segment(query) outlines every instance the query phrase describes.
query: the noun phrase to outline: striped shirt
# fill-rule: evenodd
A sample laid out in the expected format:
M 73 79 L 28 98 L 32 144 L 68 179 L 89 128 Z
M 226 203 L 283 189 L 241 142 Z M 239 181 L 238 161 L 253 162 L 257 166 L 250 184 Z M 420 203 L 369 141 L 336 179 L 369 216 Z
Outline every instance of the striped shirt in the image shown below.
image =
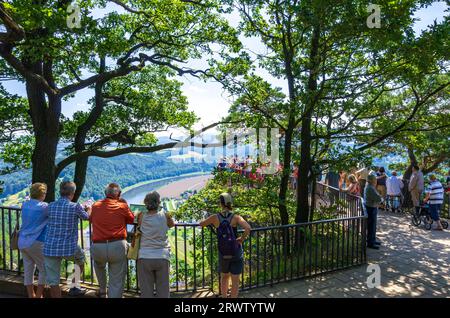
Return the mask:
M 444 189 L 442 185 L 439 181 L 435 180 L 436 181 L 431 182 L 427 190 L 430 196 L 429 199 L 428 203 L 431 204 L 443 204 L 444 194 Z
M 89 216 L 80 204 L 71 202 L 69 199 L 63 197 L 58 200 L 49 204 L 48 207 L 48 214 L 49 218 L 43 252 L 44 256 L 55 256 L 59 257 L 66 256 L 73 256 L 77 247 L 78 241 L 78 233 L 79 219 L 88 220 Z

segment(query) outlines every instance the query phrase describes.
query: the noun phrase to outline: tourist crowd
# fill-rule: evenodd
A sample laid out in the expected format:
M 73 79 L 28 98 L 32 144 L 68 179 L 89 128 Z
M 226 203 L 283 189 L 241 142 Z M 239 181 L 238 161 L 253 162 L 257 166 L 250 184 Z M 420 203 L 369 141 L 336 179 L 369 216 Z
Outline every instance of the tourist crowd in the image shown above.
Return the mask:
M 216 168 L 220 171 L 225 171 L 234 172 L 243 176 L 255 182 L 259 183 L 263 182 L 268 174 L 264 172 L 270 167 L 271 163 L 269 159 L 267 162 L 261 163 L 258 158 L 256 161 L 249 155 L 246 157 L 240 157 L 236 155 L 235 156 L 225 157 L 221 158 Z M 297 190 L 298 165 L 292 164 L 290 171 L 289 185 L 292 190 Z M 270 175 L 276 175 L 282 172 L 283 168 L 283 164 L 278 164 L 276 168 L 275 173 L 270 173 Z
M 255 161 L 250 155 L 244 158 L 236 155 L 235 156 L 225 157 L 221 158 L 216 168 L 220 171 L 225 171 L 234 172 L 239 174 L 251 180 L 258 182 L 264 181 L 266 175 L 265 171 L 271 164 L 270 160 L 266 162 L 262 163 L 258 160 Z M 279 164 L 276 169 L 276 173 L 280 172 L 283 168 L 283 166 Z
M 410 180 L 404 180 L 399 177 L 396 171 L 392 171 L 391 176 L 388 176 L 384 167 L 376 167 L 355 169 L 349 173 L 344 171 L 338 173 L 328 172 L 325 180 L 328 185 L 354 196 L 358 196 L 362 197 L 365 211 L 368 217 L 367 234 L 367 244 L 369 248 L 379 249 L 380 243 L 376 238 L 376 233 L 378 209 L 390 209 L 394 212 L 398 211 L 404 202 L 404 193 L 409 193 L 416 214 L 420 215 L 420 210 L 426 206 L 429 210 L 430 215 L 436 230 L 443 230 L 440 218 L 440 213 L 444 199 L 444 194 L 446 191 L 450 192 L 450 170 L 448 174 L 445 187 L 432 173 L 429 177 L 428 188 L 425 187 L 425 176 L 417 165 L 413 165 Z
M 49 204 L 44 202 L 48 186 L 42 183 L 36 183 L 31 186 L 30 197 L 22 206 L 22 226 L 19 232 L 18 246 L 22 253 L 24 262 L 24 283 L 30 298 L 42 298 L 45 285 L 49 285 L 51 298 L 61 298 L 60 280 L 61 276 L 61 261 L 66 260 L 76 263 L 82 274 L 86 258 L 84 249 L 78 245 L 79 220 L 89 220 L 92 226 L 92 234 L 90 251 L 99 287 L 96 296 L 103 298 L 122 298 L 129 258 L 136 260 L 138 283 L 142 298 L 169 298 L 170 245 L 167 231 L 176 224 L 171 216 L 160 209 L 161 203 L 158 192 L 149 192 L 143 201 L 147 211 L 134 215 L 125 200 L 121 198 L 121 187 L 115 183 L 109 184 L 105 190 L 105 197 L 90 206 L 72 202 L 76 189 L 75 182 L 65 181 L 60 184 L 60 198 Z M 240 216 L 232 213 L 232 200 L 229 194 L 223 193 L 220 197 L 221 212 L 212 216 L 201 222 L 200 226 L 213 226 L 217 228 L 219 244 L 219 268 L 221 275 L 222 297 L 228 297 L 229 282 L 231 277 L 231 297 L 237 297 L 240 277 L 243 267 L 243 258 L 242 243 L 250 233 L 250 225 Z M 127 241 L 127 225 L 137 223 L 132 247 Z M 80 296 L 86 292 L 79 287 L 79 282 L 75 281 L 75 286 L 70 289 L 69 295 Z M 39 272 L 37 289 L 33 286 L 36 266 Z M 131 258 L 129 254 L 132 248 L 137 248 L 137 258 Z M 237 225 L 244 229 L 243 235 L 238 236 Z M 235 244 L 231 250 L 226 248 L 227 241 Z M 231 233 L 232 237 L 223 241 L 227 234 Z
M 145 212 L 134 215 L 125 200 L 121 198 L 121 187 L 115 183 L 109 184 L 105 190 L 105 198 L 91 204 L 82 205 L 73 201 L 77 185 L 73 182 L 65 181 L 60 184 L 60 194 L 59 199 L 49 204 L 45 202 L 48 187 L 42 183 L 34 183 L 30 189 L 30 199 L 23 203 L 21 216 L 22 220 L 18 238 L 18 248 L 22 251 L 24 270 L 24 281 L 29 297 L 43 298 L 45 284 L 50 286 L 50 296 L 56 298 L 61 297 L 60 281 L 62 260 L 67 260 L 76 264 L 82 274 L 86 258 L 84 249 L 78 245 L 78 237 L 80 220 L 89 220 L 92 226 L 90 250 L 94 270 L 99 286 L 97 297 L 121 298 L 124 290 L 124 284 L 127 271 L 130 245 L 127 241 L 127 225 L 136 224 L 134 242 L 139 236 L 139 243 L 136 260 L 139 286 L 142 297 L 169 297 L 170 246 L 167 231 L 176 224 L 171 216 L 160 209 L 161 201 L 158 192 L 149 192 L 144 199 Z M 362 197 L 365 212 L 368 216 L 367 231 L 367 247 L 377 249 L 381 245 L 376 236 L 378 208 L 398 210 L 404 201 L 404 193 L 409 193 L 416 213 L 426 204 L 436 230 L 442 230 L 439 213 L 444 199 L 444 193 L 450 190 L 450 170 L 444 186 L 434 175 L 430 175 L 427 189 L 424 175 L 418 166 L 414 164 L 409 180 L 401 179 L 394 170 L 389 177 L 383 167 L 353 169 L 350 173 L 342 171 L 338 173 L 328 172 L 324 181 L 338 192 L 346 192 L 350 198 Z M 243 268 L 242 243 L 250 233 L 250 226 L 243 218 L 232 213 L 232 197 L 224 192 L 219 199 L 221 211 L 200 222 L 200 226 L 214 226 L 218 231 L 219 269 L 221 276 L 222 296 L 227 298 L 229 283 L 231 278 L 231 297 L 237 297 L 240 276 Z M 263 165 L 256 163 L 249 157 L 241 161 L 235 156 L 227 163 L 224 157 L 217 169 L 233 171 L 258 180 L 265 178 L 261 171 Z M 74 296 L 83 295 L 85 291 L 80 288 L 78 280 L 68 293 Z M 293 166 L 291 184 L 296 180 L 298 169 Z M 36 267 L 39 271 L 37 288 L 33 287 Z M 244 229 L 243 235 L 238 236 L 237 225 Z M 224 243 L 219 240 L 228 235 L 233 236 Z M 236 242 L 232 247 L 226 245 L 230 242 Z

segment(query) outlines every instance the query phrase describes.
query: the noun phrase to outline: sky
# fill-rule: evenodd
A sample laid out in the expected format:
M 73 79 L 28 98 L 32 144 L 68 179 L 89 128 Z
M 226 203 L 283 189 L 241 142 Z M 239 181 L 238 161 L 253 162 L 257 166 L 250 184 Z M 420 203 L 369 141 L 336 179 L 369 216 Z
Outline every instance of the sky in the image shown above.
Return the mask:
M 228 95 L 222 88 L 220 84 L 211 81 L 205 82 L 194 77 L 187 75 L 178 79 L 183 83 L 183 92 L 188 99 L 189 105 L 189 109 L 195 112 L 200 119 L 194 128 L 199 129 L 212 123 L 220 121 L 222 117 L 226 116 L 230 105 L 232 101 Z M 445 11 L 447 7 L 445 2 L 435 2 L 434 4 L 417 12 L 415 18 L 418 19 L 414 27 L 416 34 L 420 34 L 421 30 L 426 29 L 428 25 L 432 24 L 435 19 L 439 22 L 442 21 Z M 87 100 L 93 96 L 93 91 L 87 88 L 76 93 L 75 97 L 63 103 L 63 114 L 70 118 L 75 111 L 88 109 Z M 254 52 L 264 52 L 264 48 L 258 39 L 254 38 L 242 38 L 243 46 Z M 23 84 L 17 82 L 9 81 L 3 83 L 6 89 L 12 93 L 25 95 L 25 89 Z M 259 74 L 274 85 L 285 89 L 285 83 L 281 80 L 277 80 L 271 77 L 267 74 Z M 238 14 L 232 14 L 228 18 L 231 25 L 236 26 L 239 20 Z M 99 17 L 105 14 L 109 10 L 98 10 L 92 13 L 92 16 Z M 203 60 L 199 60 L 188 63 L 193 67 L 204 64 Z M 116 6 L 117 10 L 121 9 Z M 259 72 L 264 72 L 260 69 Z

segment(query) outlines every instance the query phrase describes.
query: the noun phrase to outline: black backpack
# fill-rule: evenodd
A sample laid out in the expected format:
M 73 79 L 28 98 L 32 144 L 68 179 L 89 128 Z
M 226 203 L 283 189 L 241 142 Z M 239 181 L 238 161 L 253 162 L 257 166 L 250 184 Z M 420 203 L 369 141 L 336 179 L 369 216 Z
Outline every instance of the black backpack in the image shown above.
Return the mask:
M 218 213 L 219 222 L 219 226 L 217 230 L 218 242 L 218 246 L 220 254 L 225 258 L 231 258 L 236 255 L 238 248 L 239 248 L 235 233 L 231 225 L 231 220 L 235 214 L 230 213 L 225 217 L 220 213 Z

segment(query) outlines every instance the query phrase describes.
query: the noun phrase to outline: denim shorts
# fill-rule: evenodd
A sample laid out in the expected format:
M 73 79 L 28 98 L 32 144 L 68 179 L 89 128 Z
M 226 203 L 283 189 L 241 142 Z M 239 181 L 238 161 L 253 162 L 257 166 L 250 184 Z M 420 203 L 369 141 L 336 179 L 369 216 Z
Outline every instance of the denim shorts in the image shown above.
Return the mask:
M 439 219 L 439 212 L 441 208 L 441 205 L 439 204 L 429 204 L 429 210 L 431 217 L 433 221 L 438 221 Z
M 63 259 L 74 262 L 76 265 L 80 266 L 84 264 L 85 260 L 85 253 L 78 245 L 73 256 L 44 256 L 44 260 L 46 277 L 46 281 L 48 285 L 53 286 L 59 286 L 60 282 L 61 268 L 61 263 Z

